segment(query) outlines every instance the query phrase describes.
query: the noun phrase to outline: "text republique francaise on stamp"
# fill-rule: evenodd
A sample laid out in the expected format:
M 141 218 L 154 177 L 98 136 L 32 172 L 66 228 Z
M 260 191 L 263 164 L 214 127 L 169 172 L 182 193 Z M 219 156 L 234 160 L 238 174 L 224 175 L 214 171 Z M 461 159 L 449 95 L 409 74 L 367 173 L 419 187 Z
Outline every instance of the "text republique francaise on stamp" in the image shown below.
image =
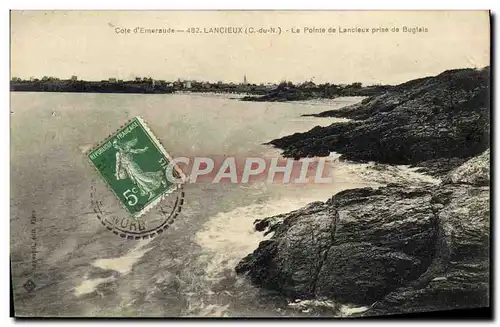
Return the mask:
M 107 227 L 123 237 L 141 238 L 141 236 L 154 232 L 166 225 L 162 222 L 156 223 L 156 227 L 152 229 L 145 226 L 146 222 L 139 219 L 162 200 L 166 196 L 178 189 L 180 184 L 172 182 L 167 176 L 170 169 L 170 174 L 177 175 L 182 172 L 171 164 L 172 159 L 141 118 L 137 117 L 131 120 L 107 139 L 88 153 L 88 157 L 102 178 L 123 205 L 131 217 L 116 217 L 109 219 L 99 217 Z M 98 207 L 94 210 L 102 213 L 102 209 Z

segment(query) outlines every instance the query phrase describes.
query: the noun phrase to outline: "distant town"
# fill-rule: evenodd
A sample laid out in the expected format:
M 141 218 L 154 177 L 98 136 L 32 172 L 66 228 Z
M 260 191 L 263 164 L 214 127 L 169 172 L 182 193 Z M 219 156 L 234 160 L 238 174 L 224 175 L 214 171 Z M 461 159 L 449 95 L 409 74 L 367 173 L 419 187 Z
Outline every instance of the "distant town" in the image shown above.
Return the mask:
M 179 79 L 175 81 L 169 81 L 154 79 L 150 77 L 137 77 L 133 80 L 125 80 L 114 78 L 98 81 L 90 81 L 80 80 L 77 76 L 73 76 L 69 79 L 61 79 L 54 77 L 45 76 L 41 78 L 32 78 L 25 80 L 15 77 L 11 79 L 11 91 L 55 92 L 82 92 L 115 93 L 171 93 L 179 91 L 206 92 L 264 94 L 270 89 L 277 87 L 277 85 L 257 85 L 248 83 L 245 76 L 243 83 L 225 83 L 220 81 L 216 83 L 192 80 L 185 80 Z
M 218 81 L 212 82 L 180 79 L 173 81 L 160 80 L 149 77 L 137 77 L 133 80 L 125 80 L 114 78 L 98 81 L 89 81 L 81 80 L 75 75 L 68 79 L 61 79 L 56 77 L 44 76 L 40 78 L 32 77 L 28 80 L 17 77 L 12 77 L 10 85 L 10 91 L 37 92 L 69 92 L 92 93 L 129 93 L 162 94 L 181 92 L 235 93 L 249 95 L 242 100 L 255 101 L 289 101 L 316 98 L 332 98 L 340 96 L 352 96 L 359 95 L 370 96 L 381 92 L 390 86 L 384 85 L 364 86 L 360 83 L 344 84 L 333 84 L 329 83 L 315 84 L 312 80 L 294 84 L 288 81 L 283 81 L 279 84 L 273 83 L 251 84 L 244 75 L 240 83 Z

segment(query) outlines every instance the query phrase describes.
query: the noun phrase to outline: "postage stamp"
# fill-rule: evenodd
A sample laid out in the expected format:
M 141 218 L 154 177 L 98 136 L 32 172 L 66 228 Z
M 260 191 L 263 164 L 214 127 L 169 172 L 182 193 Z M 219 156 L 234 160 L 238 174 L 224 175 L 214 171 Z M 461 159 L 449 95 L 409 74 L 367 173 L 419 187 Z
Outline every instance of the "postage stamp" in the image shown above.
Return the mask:
M 175 190 L 178 186 L 167 177 L 168 173 L 176 175 L 182 173 L 176 166 L 171 164 L 172 160 L 159 141 L 140 117 L 135 117 L 96 147 L 89 151 L 88 157 L 101 176 L 129 213 L 136 219 L 143 215 L 160 202 L 162 198 Z

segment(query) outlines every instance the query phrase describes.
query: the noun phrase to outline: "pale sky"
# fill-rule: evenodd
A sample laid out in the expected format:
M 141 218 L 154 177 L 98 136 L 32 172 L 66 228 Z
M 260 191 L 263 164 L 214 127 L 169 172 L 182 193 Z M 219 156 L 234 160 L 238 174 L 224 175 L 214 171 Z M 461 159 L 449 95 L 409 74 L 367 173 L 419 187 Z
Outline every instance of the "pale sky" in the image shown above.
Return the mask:
M 79 79 L 98 80 L 114 77 L 120 79 L 132 79 L 137 76 L 149 76 L 156 79 L 174 80 L 178 78 L 214 81 L 218 80 L 240 82 L 245 74 L 251 83 L 312 80 L 318 83 L 350 83 L 359 81 L 365 84 L 397 84 L 411 79 L 438 74 L 447 69 L 471 67 L 481 68 L 489 64 L 490 41 L 489 16 L 487 11 L 231 11 L 12 11 L 11 16 L 11 75 L 23 78 L 49 76 L 64 78 L 77 75 Z M 217 27 L 252 27 L 256 30 L 262 27 L 282 27 L 282 35 L 208 34 L 195 34 L 183 33 L 150 35 L 138 34 L 116 34 L 115 27 L 134 29 L 139 26 L 146 28 L 169 28 L 185 30 L 190 27 L 210 28 Z M 336 34 L 304 34 L 303 27 L 336 28 Z M 400 27 L 400 33 L 372 34 L 370 29 L 379 27 Z M 370 32 L 361 34 L 338 34 L 338 28 L 369 28 Z M 428 32 L 415 34 L 401 32 L 403 26 L 427 28 Z M 291 33 L 292 28 L 300 30 L 300 34 Z

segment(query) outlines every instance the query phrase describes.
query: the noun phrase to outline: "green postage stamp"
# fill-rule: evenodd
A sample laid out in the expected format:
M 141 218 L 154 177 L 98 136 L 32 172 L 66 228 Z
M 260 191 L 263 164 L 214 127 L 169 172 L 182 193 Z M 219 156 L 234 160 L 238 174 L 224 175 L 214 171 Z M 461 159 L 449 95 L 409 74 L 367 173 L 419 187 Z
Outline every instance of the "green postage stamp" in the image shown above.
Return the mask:
M 135 117 L 98 146 L 92 149 L 88 154 L 89 158 L 107 184 L 132 216 L 136 218 L 140 217 L 159 202 L 166 195 L 173 191 L 176 186 L 167 176 L 169 170 L 178 176 L 178 170 L 172 170 L 175 166 L 171 165 L 172 159 L 165 150 L 140 117 Z

